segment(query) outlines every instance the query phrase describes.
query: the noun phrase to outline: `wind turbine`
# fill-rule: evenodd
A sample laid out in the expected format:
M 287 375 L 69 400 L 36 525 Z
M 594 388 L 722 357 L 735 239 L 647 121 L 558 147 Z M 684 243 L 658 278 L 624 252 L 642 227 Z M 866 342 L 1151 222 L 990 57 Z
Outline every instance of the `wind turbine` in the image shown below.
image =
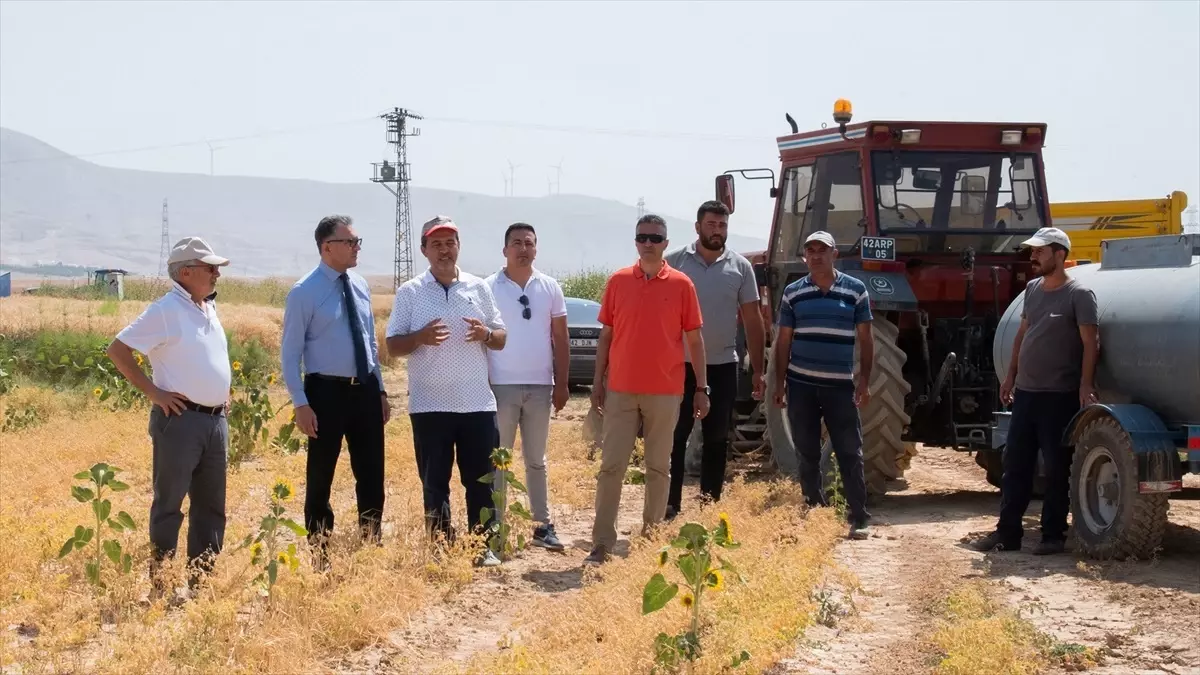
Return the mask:
M 511 160 L 507 160 L 509 167 L 509 176 L 510 196 L 515 196 L 515 169 L 523 166 L 519 164 L 514 165 Z
M 214 175 L 214 156 L 215 152 L 219 150 L 224 149 L 224 146 L 215 146 L 210 142 L 205 141 L 210 150 L 210 176 Z
M 549 167 L 556 170 L 555 191 L 556 195 L 561 193 L 561 181 L 563 158 L 560 158 L 560 162 L 556 165 L 549 165 Z

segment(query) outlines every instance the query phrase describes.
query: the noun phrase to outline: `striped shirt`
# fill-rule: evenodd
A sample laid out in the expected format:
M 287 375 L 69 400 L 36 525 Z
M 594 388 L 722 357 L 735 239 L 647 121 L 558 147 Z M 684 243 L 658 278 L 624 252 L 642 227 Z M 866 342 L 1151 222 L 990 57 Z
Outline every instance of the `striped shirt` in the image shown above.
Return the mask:
M 824 293 L 808 274 L 784 288 L 777 324 L 781 327 L 790 327 L 794 331 L 787 377 L 795 382 L 823 386 L 853 387 L 854 348 L 857 324 L 873 320 L 866 285 L 856 278 L 835 270 L 835 280 L 828 293 Z

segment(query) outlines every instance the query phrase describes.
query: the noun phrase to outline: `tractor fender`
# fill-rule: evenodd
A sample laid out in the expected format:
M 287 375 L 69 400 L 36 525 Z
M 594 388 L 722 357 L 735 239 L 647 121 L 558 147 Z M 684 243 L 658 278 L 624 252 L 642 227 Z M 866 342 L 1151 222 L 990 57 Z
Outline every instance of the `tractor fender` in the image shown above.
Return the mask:
M 1065 428 L 1063 439 L 1064 445 L 1075 446 L 1092 423 L 1105 417 L 1113 419 L 1129 437 L 1130 445 L 1137 460 L 1139 492 L 1149 492 L 1160 491 L 1147 486 L 1175 483 L 1182 480 L 1183 473 L 1174 435 L 1166 426 L 1158 415 L 1145 406 L 1137 404 L 1110 404 L 1096 403 L 1081 409 Z
M 848 269 L 843 267 L 842 272 L 859 280 L 866 286 L 873 311 L 915 312 L 918 308 L 917 299 L 904 272 L 888 272 L 868 270 L 856 268 Z

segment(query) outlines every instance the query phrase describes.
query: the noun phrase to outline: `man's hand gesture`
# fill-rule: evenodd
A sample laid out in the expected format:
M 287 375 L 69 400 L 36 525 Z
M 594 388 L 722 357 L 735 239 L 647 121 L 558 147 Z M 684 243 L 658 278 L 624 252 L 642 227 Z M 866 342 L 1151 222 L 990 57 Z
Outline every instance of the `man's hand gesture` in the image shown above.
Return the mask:
M 469 327 L 466 342 L 483 342 L 487 340 L 491 331 L 483 322 L 476 318 L 470 317 L 462 317 Z
M 448 339 L 450 332 L 449 328 L 443 323 L 440 318 L 435 318 L 423 327 L 417 334 L 417 340 L 419 344 L 429 346 L 436 346 Z
M 185 409 L 184 402 L 187 399 L 178 393 L 166 391 L 156 386 L 149 397 L 152 402 L 160 407 L 167 416 L 174 414 L 182 414 Z

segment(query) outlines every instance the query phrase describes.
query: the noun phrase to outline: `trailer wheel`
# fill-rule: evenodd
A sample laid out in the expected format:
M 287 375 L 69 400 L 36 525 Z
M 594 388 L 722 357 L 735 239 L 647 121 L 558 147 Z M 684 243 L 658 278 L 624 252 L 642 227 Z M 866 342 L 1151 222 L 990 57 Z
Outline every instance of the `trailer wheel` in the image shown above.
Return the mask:
M 1074 530 L 1082 552 L 1096 559 L 1149 559 L 1161 546 L 1167 520 L 1168 498 L 1166 494 L 1139 494 L 1137 462 L 1129 436 L 1113 418 L 1103 417 L 1088 424 L 1077 441 L 1072 462 L 1071 487 L 1071 506 Z

